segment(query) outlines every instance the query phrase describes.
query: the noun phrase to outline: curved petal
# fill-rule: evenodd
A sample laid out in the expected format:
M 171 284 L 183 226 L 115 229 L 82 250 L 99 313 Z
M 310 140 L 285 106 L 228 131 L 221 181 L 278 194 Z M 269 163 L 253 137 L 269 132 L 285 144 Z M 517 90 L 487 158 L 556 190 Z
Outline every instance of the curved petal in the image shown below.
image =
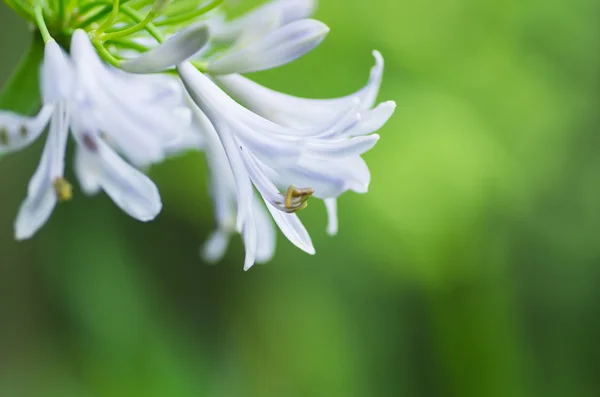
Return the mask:
M 224 18 L 214 18 L 210 21 L 211 35 L 211 40 L 220 43 L 230 43 L 237 39 L 249 29 L 253 29 L 256 26 L 264 23 L 265 15 L 276 16 L 280 26 L 290 23 L 294 21 L 310 17 L 314 12 L 316 8 L 316 4 L 315 0 L 274 0 L 254 9 L 240 17 L 231 21 L 225 21 Z
M 184 30 L 170 38 L 162 44 L 135 58 L 121 62 L 119 66 L 125 71 L 133 73 L 158 73 L 173 67 L 191 58 L 201 50 L 208 41 L 209 35 L 207 26 L 203 24 L 196 24 Z
M 330 124 L 359 103 L 358 111 L 370 109 L 375 102 L 382 80 L 384 64 L 382 55 L 377 51 L 372 52 L 376 62 L 375 66 L 371 69 L 369 81 L 365 86 L 353 94 L 339 98 L 327 99 L 313 99 L 297 97 L 271 90 L 244 77 L 236 74 L 226 75 L 217 75 L 212 78 L 226 91 L 254 112 L 280 125 L 295 128 L 310 128 L 316 125 Z
M 15 224 L 15 237 L 19 240 L 27 239 L 33 236 L 48 220 L 58 200 L 57 194 L 54 188 L 54 183 L 63 177 L 64 169 L 64 158 L 68 135 L 68 124 L 69 114 L 67 104 L 61 101 L 53 113 L 49 132 L 40 163 L 28 186 L 27 196 L 19 211 Z
M 305 19 L 290 23 L 272 32 L 243 49 L 226 53 L 219 58 L 207 64 L 208 73 L 215 74 L 247 73 L 270 69 L 286 64 L 301 57 L 319 45 L 329 31 L 328 27 L 320 21 L 309 19 Z
M 49 105 L 44 105 L 36 117 L 27 117 L 12 112 L 0 111 L 0 154 L 6 154 L 20 150 L 28 146 L 33 142 L 41 135 L 49 121 L 55 107 L 54 103 Z

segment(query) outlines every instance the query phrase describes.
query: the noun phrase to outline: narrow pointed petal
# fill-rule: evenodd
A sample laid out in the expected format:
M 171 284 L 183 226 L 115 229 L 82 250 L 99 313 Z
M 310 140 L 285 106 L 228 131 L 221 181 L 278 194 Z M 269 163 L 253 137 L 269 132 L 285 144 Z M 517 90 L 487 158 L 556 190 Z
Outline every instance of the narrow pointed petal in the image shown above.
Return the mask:
M 382 81 L 384 64 L 382 55 L 377 51 L 373 52 L 376 63 L 371 70 L 368 82 L 365 86 L 353 94 L 339 98 L 325 99 L 313 99 L 297 97 L 271 90 L 256 83 L 245 77 L 235 74 L 214 76 L 213 79 L 226 91 L 254 112 L 266 118 L 283 126 L 304 129 L 314 127 L 315 125 L 330 124 L 359 103 L 358 111 L 370 109 L 375 101 Z
M 64 159 L 68 133 L 68 109 L 66 103 L 60 102 L 53 114 L 49 132 L 40 163 L 29 184 L 27 196 L 19 211 L 15 224 L 15 237 L 19 240 L 31 238 L 48 220 L 58 200 L 57 194 L 54 189 L 54 183 L 64 175 Z
M 338 228 L 337 199 L 333 198 L 324 200 L 326 207 L 328 217 L 328 221 L 327 230 L 328 235 L 333 236 L 338 233 Z
M 191 115 L 183 102 L 183 89 L 181 85 L 163 76 L 141 76 L 126 73 L 107 66 L 100 60 L 86 34 L 76 30 L 71 43 L 71 53 L 80 86 L 80 94 L 75 99 L 79 119 L 85 119 L 87 124 L 92 125 L 108 137 L 110 142 L 130 161 L 141 168 L 165 159 L 168 144 L 173 142 L 188 129 L 191 122 Z
M 205 46 L 209 37 L 208 27 L 203 24 L 198 24 L 184 30 L 180 33 L 175 35 L 159 46 L 154 48 L 134 59 L 123 61 L 119 66 L 124 70 L 131 73 L 158 73 L 171 68 L 191 58 Z
M 396 108 L 396 103 L 393 101 L 388 101 L 378 105 L 378 106 L 371 110 L 362 112 L 360 122 L 338 135 L 340 137 L 356 137 L 370 134 L 382 128 L 392 116 Z
M 321 156 L 327 158 L 356 156 L 361 155 L 373 148 L 380 138 L 379 134 L 373 134 L 371 135 L 358 137 L 349 139 L 327 140 L 310 140 L 307 145 L 307 154 L 317 156 Z
M 265 201 L 267 208 L 282 232 L 293 244 L 307 253 L 312 255 L 316 254 L 310 237 L 304 226 L 296 214 L 287 214 L 277 209 L 269 203 Z
M 228 247 L 231 235 L 230 232 L 219 230 L 217 230 L 212 233 L 204 244 L 201 249 L 201 256 L 203 260 L 211 264 L 219 262 L 223 257 Z
M 225 54 L 221 58 L 208 63 L 207 69 L 209 73 L 216 74 L 247 73 L 270 69 L 286 64 L 301 57 L 319 45 L 329 31 L 328 27 L 320 21 L 308 19 L 293 22 L 265 36 L 260 40 L 249 45 L 244 49 Z
M 49 105 L 44 105 L 36 117 L 26 117 L 12 112 L 0 111 L 0 154 L 6 154 L 20 150 L 28 146 L 38 138 L 42 134 L 52 115 L 55 106 L 53 104 Z
M 254 214 L 256 222 L 257 235 L 258 239 L 257 243 L 256 262 L 263 264 L 270 261 L 274 256 L 276 245 L 276 235 L 273 223 L 269 214 L 260 201 L 254 199 Z
M 62 99 L 70 97 L 73 91 L 74 85 L 72 70 L 72 65 L 67 55 L 53 39 L 45 45 L 44 63 L 42 69 L 41 89 L 42 93 L 43 103 L 48 104 L 54 103 Z
M 253 216 L 253 213 L 249 213 L 244 223 L 244 228 L 242 234 L 243 239 L 244 243 L 245 251 L 244 272 L 248 270 L 253 266 L 256 261 L 257 243 L 258 239 L 255 220 Z
M 98 159 L 90 151 L 78 146 L 75 151 L 75 159 L 74 170 L 82 190 L 87 195 L 94 195 L 99 193 L 101 189 L 100 180 L 100 165 Z
M 105 143 L 100 140 L 97 141 L 101 169 L 100 182 L 103 189 L 120 208 L 129 215 L 143 222 L 147 222 L 153 220 L 160 212 L 162 208 L 162 202 L 156 185 L 144 174 L 127 163 L 119 156 Z

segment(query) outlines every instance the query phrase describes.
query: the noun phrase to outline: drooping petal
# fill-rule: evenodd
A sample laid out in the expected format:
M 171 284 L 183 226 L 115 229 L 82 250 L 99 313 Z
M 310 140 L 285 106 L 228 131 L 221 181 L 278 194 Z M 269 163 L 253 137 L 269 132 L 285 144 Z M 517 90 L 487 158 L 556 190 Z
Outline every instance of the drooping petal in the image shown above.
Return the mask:
M 105 143 L 101 140 L 97 140 L 97 145 L 98 148 L 97 159 L 99 163 L 100 177 L 99 182 L 102 188 L 113 201 L 118 206 L 126 213 L 134 218 L 143 222 L 147 222 L 153 220 L 160 212 L 162 208 L 162 202 L 156 185 L 144 174 L 127 163 L 119 156 Z
M 72 71 L 72 65 L 67 55 L 64 51 L 54 40 L 50 40 L 45 46 L 44 59 L 42 70 L 41 83 L 42 98 L 44 104 L 52 104 L 64 98 L 70 98 L 73 92 L 74 86 L 74 81 Z
M 310 236 L 296 214 L 286 214 L 265 201 L 267 208 L 271 214 L 271 215 L 285 236 L 296 246 L 307 253 L 312 255 L 316 254 Z
M 79 113 L 85 111 L 98 130 L 102 131 L 129 160 L 140 167 L 161 161 L 166 157 L 168 144 L 176 141 L 189 127 L 191 120 L 190 112 L 184 108 L 183 94 L 178 102 L 176 96 L 177 88 L 163 79 L 150 76 L 129 75 L 129 80 L 121 72 L 117 72 L 102 63 L 85 33 L 79 30 L 73 34 L 71 51 L 80 85 L 76 101 Z M 145 77 L 145 84 L 138 77 Z M 152 79 L 152 84 L 146 83 Z M 166 99 L 162 96 L 166 94 Z
M 211 233 L 209 237 L 203 245 L 201 249 L 201 256 L 204 261 L 210 263 L 216 263 L 220 261 L 225 254 L 230 241 L 231 233 L 232 232 L 218 229 Z
M 227 92 L 256 113 L 281 125 L 297 128 L 310 128 L 316 125 L 330 124 L 356 105 L 357 101 L 360 105 L 356 111 L 365 110 L 371 108 L 375 101 L 380 87 L 383 74 L 383 58 L 379 52 L 373 51 L 376 62 L 370 73 L 368 84 L 355 93 L 344 97 L 332 99 L 311 99 L 297 97 L 271 90 L 237 74 L 227 75 L 217 75 L 212 78 Z
M 256 262 L 262 264 L 270 261 L 274 256 L 276 245 L 276 235 L 272 219 L 259 200 L 255 199 L 253 208 L 256 224 L 257 234 L 258 242 L 257 240 Z
M 54 185 L 62 180 L 64 171 L 64 159 L 68 133 L 69 110 L 67 104 L 61 100 L 53 113 L 49 132 L 40 163 L 29 184 L 27 197 L 21 206 L 15 224 L 15 236 L 18 241 L 30 238 L 47 222 L 58 200 L 58 195 Z
M 75 157 L 74 170 L 83 191 L 86 195 L 94 195 L 100 192 L 101 188 L 100 181 L 100 171 L 98 162 L 90 151 L 85 149 L 78 145 L 75 151 Z
M 309 19 L 305 19 L 290 23 L 268 34 L 245 48 L 226 53 L 212 62 L 208 62 L 207 69 L 210 74 L 249 73 L 274 68 L 288 63 L 301 57 L 319 45 L 329 31 L 328 27 L 320 21 Z
M 6 154 L 20 150 L 28 146 L 38 138 L 44 130 L 50 119 L 55 107 L 54 103 L 43 106 L 37 116 L 33 117 L 27 117 L 11 112 L 0 110 L 0 154 Z
M 184 30 L 170 38 L 162 44 L 135 58 L 121 62 L 119 66 L 125 71 L 133 73 L 158 73 L 171 68 L 191 58 L 202 49 L 207 42 L 209 36 L 208 27 L 203 24 L 196 24 Z
M 325 199 L 324 202 L 326 207 L 328 218 L 327 233 L 331 236 L 335 236 L 338 232 L 338 226 L 337 203 L 337 199 L 333 198 Z

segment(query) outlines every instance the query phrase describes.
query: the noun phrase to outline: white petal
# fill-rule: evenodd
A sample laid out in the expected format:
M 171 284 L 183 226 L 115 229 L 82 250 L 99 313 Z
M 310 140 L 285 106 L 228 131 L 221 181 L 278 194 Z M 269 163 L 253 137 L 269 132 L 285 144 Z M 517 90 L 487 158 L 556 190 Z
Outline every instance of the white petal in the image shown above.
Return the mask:
M 358 110 L 365 110 L 372 107 L 379 91 L 383 74 L 383 58 L 379 52 L 373 51 L 376 63 L 371 70 L 367 85 L 355 93 L 344 97 L 332 99 L 312 99 L 296 97 L 268 89 L 240 75 L 224 75 L 214 76 L 214 80 L 231 95 L 258 114 L 281 125 L 296 128 L 310 128 L 316 125 L 329 124 L 338 119 L 358 102 L 361 104 Z
M 335 236 L 338 232 L 338 226 L 337 203 L 337 199 L 333 198 L 324 200 L 326 207 L 328 218 L 327 233 L 331 236 Z
M 90 119 L 90 123 L 109 137 L 131 162 L 139 166 L 143 166 L 162 161 L 165 157 L 165 146 L 179 137 L 182 132 L 187 130 L 191 121 L 189 110 L 186 115 L 179 112 L 179 107 L 175 106 L 171 99 L 165 101 L 160 99 L 164 93 L 171 97 L 170 89 L 165 90 L 165 84 L 159 79 L 153 79 L 154 84 L 145 86 L 137 75 L 130 75 L 129 80 L 123 77 L 124 72 L 117 73 L 102 63 L 85 33 L 76 30 L 72 40 L 71 51 L 80 84 L 79 91 L 76 98 L 77 114 L 86 113 L 84 117 Z M 150 75 L 142 81 L 150 81 Z
M 68 109 L 65 103 L 59 102 L 56 109 L 53 113 L 49 132 L 40 163 L 34 175 L 29 183 L 27 197 L 20 209 L 15 224 L 15 237 L 19 240 L 27 239 L 33 236 L 48 220 L 57 202 L 57 197 L 53 185 L 54 181 L 63 176 L 64 170 L 64 158 L 68 134 Z
M 101 188 L 100 181 L 100 165 L 97 157 L 84 148 L 77 146 L 75 153 L 75 159 L 74 170 L 84 193 L 88 195 L 94 195 L 100 192 Z
M 281 211 L 265 201 L 268 210 L 284 235 L 296 246 L 311 255 L 316 254 L 310 236 L 296 214 L 288 214 Z
M 260 40 L 249 45 L 244 49 L 227 53 L 213 62 L 209 62 L 207 68 L 210 73 L 216 74 L 246 73 L 275 68 L 288 63 L 306 54 L 320 44 L 329 31 L 328 27 L 320 21 L 308 19 L 293 22 L 265 36 Z
M 207 42 L 209 35 L 207 26 L 203 24 L 196 24 L 171 37 L 162 44 L 133 59 L 121 62 L 119 66 L 124 70 L 133 73 L 158 73 L 175 66 L 183 62 L 192 57 L 201 50 Z
M 213 19 L 210 24 L 211 30 L 211 40 L 227 43 L 234 41 L 247 30 L 264 23 L 265 15 L 273 16 L 277 14 L 280 27 L 294 21 L 306 18 L 312 15 L 316 7 L 315 0 L 274 0 L 260 6 L 238 18 L 231 21 L 225 21 L 219 18 Z
M 120 208 L 125 212 L 136 219 L 145 222 L 152 220 L 158 215 L 162 208 L 162 204 L 158 190 L 155 184 L 145 175 L 124 161 L 107 145 L 101 141 L 98 141 L 99 151 L 99 155 L 101 159 L 101 166 L 100 183 L 103 189 Z
M 309 155 L 324 157 L 330 159 L 334 157 L 346 157 L 360 155 L 370 150 L 376 144 L 380 137 L 377 133 L 372 135 L 364 136 L 348 139 L 339 139 L 333 140 L 313 139 L 309 140 L 306 147 Z
M 238 151 L 239 147 L 235 143 L 234 138 L 229 126 L 225 122 L 222 112 L 226 112 L 232 106 L 228 103 L 223 101 L 225 94 L 221 92 L 212 82 L 187 62 L 178 66 L 178 71 L 187 90 L 190 96 L 206 116 L 209 120 L 217 133 L 224 148 L 235 179 L 238 196 L 238 211 L 237 230 L 242 231 L 244 222 L 251 210 L 252 196 L 253 192 L 252 185 L 243 164 Z
M 362 112 L 361 119 L 359 123 L 338 135 L 340 137 L 355 137 L 370 134 L 382 128 L 392 116 L 396 107 L 396 103 L 393 101 L 388 101 L 378 105 L 374 109 Z
M 54 40 L 50 40 L 45 46 L 44 60 L 42 70 L 42 80 L 41 85 L 43 104 L 50 104 L 60 100 L 70 98 L 74 87 L 73 75 L 72 70 L 72 65 L 66 54 Z
M 20 208 L 15 224 L 15 238 L 18 240 L 23 240 L 31 238 L 49 219 L 57 203 L 57 198 L 55 192 L 51 189 L 47 188 L 38 197 L 34 198 L 27 197 L 26 199 Z
M 256 263 L 265 263 L 270 261 L 274 256 L 276 245 L 276 235 L 272 219 L 260 201 L 255 199 L 253 207 L 257 232 L 257 240 Z
M 315 190 L 314 196 L 322 199 L 331 198 L 335 198 L 349 190 L 359 193 L 367 193 L 370 181 L 370 173 L 366 164 L 363 159 L 358 156 L 331 160 L 306 156 L 300 159 L 296 166 L 287 168 L 274 177 L 278 185 L 284 186 L 291 184 L 295 186 L 310 187 Z
M 257 244 L 258 243 L 257 236 L 257 232 L 254 214 L 250 212 L 244 222 L 242 235 L 244 243 L 245 251 L 244 271 L 248 271 L 254 264 L 256 260 Z
M 228 231 L 217 230 L 212 233 L 204 244 L 201 250 L 201 255 L 204 261 L 211 263 L 216 263 L 220 261 L 223 257 L 228 247 L 231 235 Z
M 11 112 L 0 110 L 0 154 L 10 153 L 24 148 L 28 146 L 38 138 L 44 130 L 55 108 L 54 104 L 44 105 L 36 117 L 27 117 Z

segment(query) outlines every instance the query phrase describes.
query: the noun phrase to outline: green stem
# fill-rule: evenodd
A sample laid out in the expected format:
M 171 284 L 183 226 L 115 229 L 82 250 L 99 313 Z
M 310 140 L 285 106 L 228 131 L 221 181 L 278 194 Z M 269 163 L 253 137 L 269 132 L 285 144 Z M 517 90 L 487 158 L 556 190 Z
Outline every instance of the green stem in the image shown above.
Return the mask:
M 130 27 L 123 30 L 105 34 L 100 36 L 99 38 L 101 41 L 105 41 L 115 39 L 126 37 L 133 34 L 145 29 L 152 21 L 156 17 L 156 13 L 152 12 L 149 12 L 144 19 L 143 19 L 135 25 Z
M 155 22 L 155 26 L 160 26 L 171 25 L 185 22 L 191 20 L 200 16 L 212 10 L 222 4 L 224 0 L 215 0 L 207 5 L 197 10 L 180 15 L 167 18 L 163 20 Z
M 131 40 L 123 39 L 113 39 L 115 40 L 110 40 L 110 44 L 114 44 L 116 46 L 135 50 L 139 52 L 145 52 L 149 50 L 149 48 L 148 47 Z
M 53 39 L 49 32 L 44 19 L 43 12 L 41 5 L 36 5 L 34 8 L 35 21 L 45 43 Z
M 118 68 L 120 63 L 120 61 L 113 55 L 99 42 L 95 40 L 94 39 L 93 44 L 94 46 L 98 52 L 102 59 L 108 62 L 112 65 Z
M 120 0 L 114 0 L 113 6 L 110 14 L 107 20 L 98 28 L 97 33 L 99 35 L 101 34 L 108 28 L 113 24 L 119 13 Z

